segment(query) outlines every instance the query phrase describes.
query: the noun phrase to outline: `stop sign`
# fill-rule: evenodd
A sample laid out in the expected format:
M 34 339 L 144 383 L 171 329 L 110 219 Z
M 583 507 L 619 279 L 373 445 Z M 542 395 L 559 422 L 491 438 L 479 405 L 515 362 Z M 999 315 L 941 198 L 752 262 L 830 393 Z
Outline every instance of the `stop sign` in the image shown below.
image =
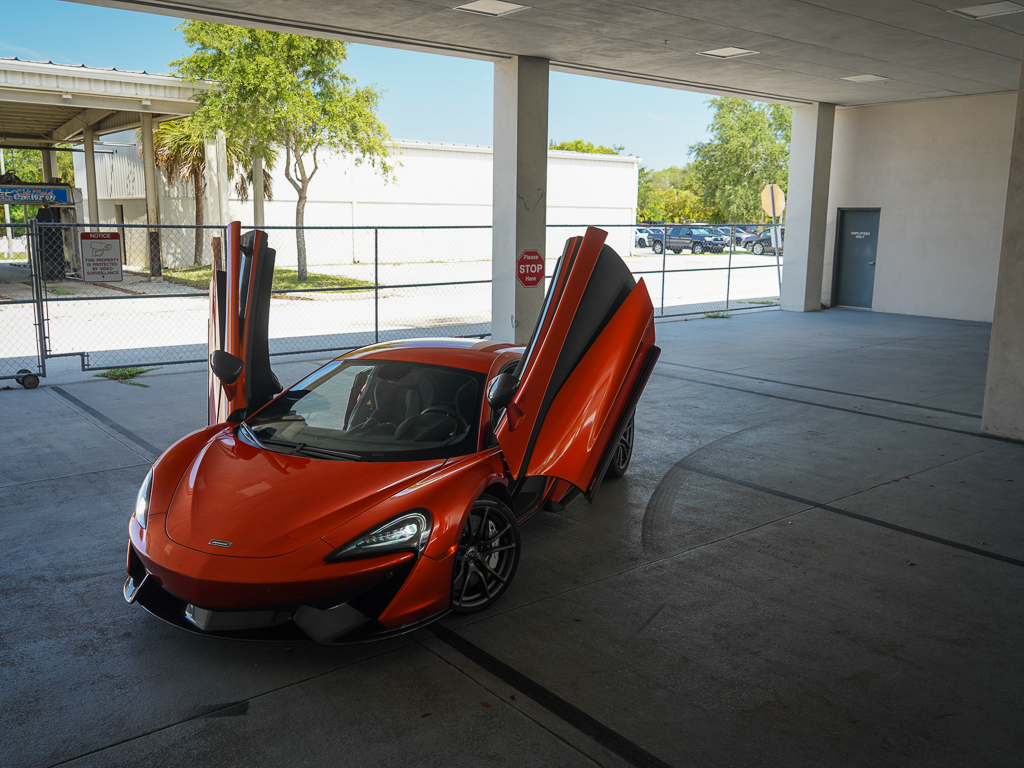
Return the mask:
M 541 283 L 544 277 L 545 269 L 544 257 L 536 250 L 524 250 L 517 260 L 516 269 L 516 274 L 519 281 L 524 287 L 534 287 Z

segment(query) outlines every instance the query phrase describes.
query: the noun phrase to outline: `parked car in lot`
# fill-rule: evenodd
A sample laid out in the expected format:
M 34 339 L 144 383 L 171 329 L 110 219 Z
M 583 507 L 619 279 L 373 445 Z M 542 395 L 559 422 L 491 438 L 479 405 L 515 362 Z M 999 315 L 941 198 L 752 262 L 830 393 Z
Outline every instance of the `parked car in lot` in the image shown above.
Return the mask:
M 756 236 L 758 234 L 759 228 L 755 226 L 736 226 L 734 229 L 734 242 L 736 246 L 743 247 L 746 239 L 752 236 Z
M 635 228 L 634 233 L 634 243 L 635 247 L 644 248 L 648 247 L 651 242 L 651 236 L 650 231 L 646 228 Z
M 756 255 L 770 254 L 775 252 L 773 242 L 771 229 L 765 229 L 754 238 L 750 242 L 748 249 Z M 784 245 L 785 234 L 784 227 L 779 227 L 779 236 L 782 244 Z
M 690 226 L 675 226 L 669 228 L 665 242 L 665 246 L 674 253 L 679 253 L 684 249 L 689 248 L 694 255 L 706 252 L 721 253 L 728 244 L 728 237 L 715 233 L 710 228 Z
M 664 228 L 656 227 L 652 228 L 648 228 L 648 245 L 653 249 L 656 254 L 661 254 L 664 250 Z
M 741 238 L 738 237 L 740 246 L 748 250 L 751 250 L 754 242 L 767 237 L 770 243 L 771 230 L 766 228 L 767 229 L 755 230 L 750 231 Z

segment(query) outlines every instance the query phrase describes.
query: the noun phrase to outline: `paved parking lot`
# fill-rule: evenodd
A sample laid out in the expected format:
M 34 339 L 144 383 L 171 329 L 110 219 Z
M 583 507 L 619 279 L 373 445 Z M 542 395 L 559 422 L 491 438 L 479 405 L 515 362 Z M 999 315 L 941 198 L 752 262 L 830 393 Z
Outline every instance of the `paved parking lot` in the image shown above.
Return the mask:
M 777 312 L 657 325 L 663 355 L 638 411 L 637 450 L 627 477 L 606 483 L 592 506 L 582 499 L 560 513 L 541 513 L 523 527 L 523 560 L 509 592 L 486 614 L 448 619 L 404 638 L 353 648 L 241 643 L 196 637 L 164 625 L 121 599 L 127 519 L 138 487 L 156 453 L 205 420 L 205 373 L 162 370 L 142 378 L 148 389 L 105 381 L 0 392 L 0 547 L 0 588 L 6 609 L 0 615 L 0 764 L 6 766 L 251 765 L 866 766 L 1019 766 L 1024 748 L 1024 447 L 979 434 L 989 328 L 982 324 L 833 310 L 812 315 Z M 296 380 L 314 364 L 279 366 L 281 380 Z

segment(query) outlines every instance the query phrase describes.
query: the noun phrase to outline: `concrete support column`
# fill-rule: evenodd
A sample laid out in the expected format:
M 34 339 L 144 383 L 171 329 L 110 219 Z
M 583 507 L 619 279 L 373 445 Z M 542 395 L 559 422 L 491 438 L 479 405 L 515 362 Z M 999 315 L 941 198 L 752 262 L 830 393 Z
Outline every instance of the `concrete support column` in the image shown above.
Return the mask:
M 990 343 L 981 429 L 986 433 L 1024 441 L 1024 67 L 1022 69 L 1018 94 L 1005 209 L 1001 251 Z
M 51 178 L 57 175 L 55 171 L 56 167 L 53 156 L 56 154 L 49 150 L 45 149 L 41 150 L 42 162 L 42 180 L 44 184 L 49 183 Z
M 784 252 L 785 263 L 783 275 L 781 309 L 795 311 L 817 311 L 821 308 L 823 270 L 835 110 L 835 105 L 819 103 L 813 105 L 793 107 L 793 112 Z
M 85 156 L 85 163 L 88 204 L 88 214 L 89 224 L 99 224 L 98 203 L 94 146 L 95 132 L 91 127 L 86 127 L 83 132 L 83 137 Z
M 254 227 L 261 227 L 265 226 L 265 213 L 264 204 L 265 200 L 264 169 L 262 158 L 254 150 L 252 163 L 253 167 L 253 200 L 254 222 Z
M 537 286 L 526 288 L 516 279 L 516 261 L 525 250 L 536 250 L 545 256 L 549 65 L 546 59 L 527 57 L 514 57 L 495 63 L 494 110 L 492 276 L 492 339 L 524 344 L 529 341 L 543 302 L 545 284 L 543 280 Z
M 143 113 L 141 121 L 141 130 L 143 146 L 143 156 L 145 187 L 147 207 L 147 223 L 152 226 L 160 223 L 154 142 L 153 133 L 153 119 L 151 114 Z M 159 277 L 162 273 L 162 261 L 160 251 L 160 237 L 159 230 L 153 229 L 148 232 L 150 276 Z

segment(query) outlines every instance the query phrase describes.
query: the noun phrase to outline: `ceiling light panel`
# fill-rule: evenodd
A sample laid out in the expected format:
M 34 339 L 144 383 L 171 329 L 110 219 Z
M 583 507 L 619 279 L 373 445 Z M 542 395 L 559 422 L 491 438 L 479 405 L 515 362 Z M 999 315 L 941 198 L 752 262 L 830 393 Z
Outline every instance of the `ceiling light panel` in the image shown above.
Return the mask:
M 863 75 L 858 75 L 843 77 L 838 79 L 851 82 L 860 83 L 886 81 L 888 78 L 880 76 L 868 74 L 861 74 Z
M 957 9 L 950 10 L 949 12 L 969 19 L 976 20 L 1015 13 L 1024 11 L 1024 6 L 1013 2 L 994 2 Z
M 697 55 L 720 59 L 727 59 L 756 54 L 760 52 L 734 47 L 726 47 L 724 48 L 716 49 L 697 53 Z
M 505 16 L 528 8 L 528 6 L 507 2 L 500 0 L 473 0 L 475 1 L 455 7 L 454 10 L 463 11 L 493 17 Z

